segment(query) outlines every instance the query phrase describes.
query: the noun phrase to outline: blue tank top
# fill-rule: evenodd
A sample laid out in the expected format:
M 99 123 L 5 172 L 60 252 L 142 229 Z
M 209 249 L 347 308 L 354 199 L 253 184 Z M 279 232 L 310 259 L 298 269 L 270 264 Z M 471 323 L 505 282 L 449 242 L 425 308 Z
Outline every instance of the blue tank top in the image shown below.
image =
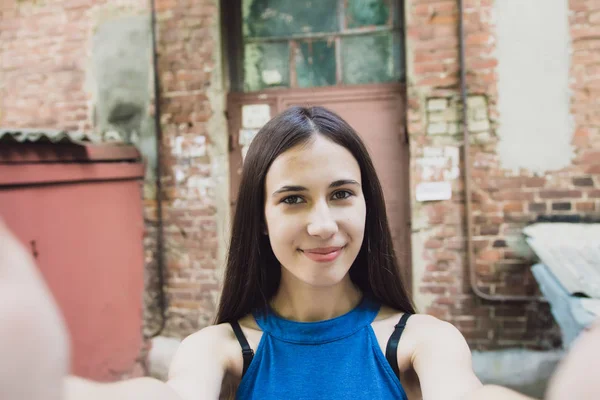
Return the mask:
M 358 306 L 346 314 L 333 319 L 316 322 L 297 322 L 284 319 L 278 316 L 270 309 L 263 313 L 255 313 L 254 317 L 263 332 L 261 339 L 254 356 L 238 387 L 236 399 L 282 400 L 337 399 L 341 400 L 354 399 L 408 399 L 399 381 L 382 352 L 371 325 L 379 311 L 380 304 L 365 296 Z

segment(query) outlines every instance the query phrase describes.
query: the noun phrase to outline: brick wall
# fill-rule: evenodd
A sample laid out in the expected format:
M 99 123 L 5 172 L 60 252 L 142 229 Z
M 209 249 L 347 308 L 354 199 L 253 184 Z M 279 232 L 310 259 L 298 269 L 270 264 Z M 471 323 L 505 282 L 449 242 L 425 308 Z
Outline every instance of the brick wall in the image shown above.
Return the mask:
M 211 323 L 215 315 L 226 242 L 227 242 L 228 206 L 227 132 L 224 116 L 225 98 L 222 86 L 221 46 L 219 29 L 219 5 L 217 0 L 198 0 L 185 2 L 160 0 L 156 3 L 159 26 L 159 65 L 162 102 L 161 118 L 163 129 L 163 171 L 167 281 L 168 317 L 164 335 L 183 337 Z
M 595 66 L 600 58 L 600 16 L 597 1 L 572 0 L 570 20 L 573 45 L 572 72 L 573 92 L 571 110 L 577 128 L 572 143 L 576 151 L 572 165 L 561 170 L 538 175 L 526 170 L 515 172 L 501 169 L 497 148 L 499 140 L 495 132 L 501 120 L 497 107 L 498 97 L 492 0 L 467 0 L 465 5 L 466 55 L 471 145 L 475 265 L 479 287 L 487 294 L 536 295 L 537 286 L 528 269 L 533 262 L 523 243 L 521 228 L 542 215 L 561 215 L 596 216 L 600 210 L 600 155 L 599 111 L 593 105 L 599 90 L 600 71 Z M 425 311 L 450 321 L 459 327 L 473 347 L 483 349 L 518 346 L 549 348 L 559 344 L 560 336 L 546 305 L 533 302 L 509 303 L 485 301 L 473 295 L 470 289 L 465 255 L 463 173 L 461 166 L 461 176 L 453 181 L 453 200 L 413 204 L 413 252 L 419 272 L 415 274 L 415 296 Z M 458 63 L 457 2 L 453 0 L 412 0 L 407 7 L 408 27 L 409 131 L 411 135 L 412 171 L 418 166 L 425 147 L 461 146 L 460 109 Z M 417 174 L 413 176 L 413 187 L 420 182 Z M 539 143 L 539 151 L 543 151 L 543 143 Z

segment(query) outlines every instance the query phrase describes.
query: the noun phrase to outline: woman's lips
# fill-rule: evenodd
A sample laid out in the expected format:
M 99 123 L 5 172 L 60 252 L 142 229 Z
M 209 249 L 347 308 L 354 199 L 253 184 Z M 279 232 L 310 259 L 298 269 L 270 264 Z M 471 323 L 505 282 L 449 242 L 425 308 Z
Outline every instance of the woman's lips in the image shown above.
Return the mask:
M 340 254 L 343 248 L 344 247 L 329 247 L 325 248 L 318 248 L 308 249 L 302 250 L 305 256 L 312 260 L 316 262 L 330 262 L 336 259 Z

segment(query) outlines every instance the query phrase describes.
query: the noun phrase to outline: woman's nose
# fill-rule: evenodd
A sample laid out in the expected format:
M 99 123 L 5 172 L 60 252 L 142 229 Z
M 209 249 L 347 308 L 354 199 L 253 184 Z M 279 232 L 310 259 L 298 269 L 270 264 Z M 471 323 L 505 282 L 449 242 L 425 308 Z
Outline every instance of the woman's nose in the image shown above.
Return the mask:
M 319 237 L 326 240 L 338 232 L 338 226 L 332 215 L 328 205 L 320 205 L 315 207 L 314 212 L 312 212 L 307 228 L 309 235 Z

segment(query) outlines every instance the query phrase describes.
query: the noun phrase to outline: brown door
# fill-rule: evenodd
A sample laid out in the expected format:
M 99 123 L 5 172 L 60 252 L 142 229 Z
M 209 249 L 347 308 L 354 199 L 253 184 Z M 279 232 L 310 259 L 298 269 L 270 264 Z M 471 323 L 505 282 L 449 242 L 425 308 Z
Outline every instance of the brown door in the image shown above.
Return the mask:
M 373 160 L 384 191 L 387 212 L 394 245 L 399 260 L 401 272 L 410 293 L 411 289 L 410 222 L 410 203 L 408 166 L 409 156 L 404 123 L 404 116 L 406 111 L 404 99 L 405 87 L 400 84 L 376 85 L 266 91 L 259 94 L 230 94 L 228 107 L 230 136 L 231 195 L 233 207 L 237 193 L 237 187 L 239 183 L 242 160 L 239 134 L 241 127 L 241 110 L 243 105 L 252 104 L 269 104 L 272 116 L 294 105 L 317 105 L 326 107 L 336 112 L 350 124 L 359 134 L 365 143 Z

